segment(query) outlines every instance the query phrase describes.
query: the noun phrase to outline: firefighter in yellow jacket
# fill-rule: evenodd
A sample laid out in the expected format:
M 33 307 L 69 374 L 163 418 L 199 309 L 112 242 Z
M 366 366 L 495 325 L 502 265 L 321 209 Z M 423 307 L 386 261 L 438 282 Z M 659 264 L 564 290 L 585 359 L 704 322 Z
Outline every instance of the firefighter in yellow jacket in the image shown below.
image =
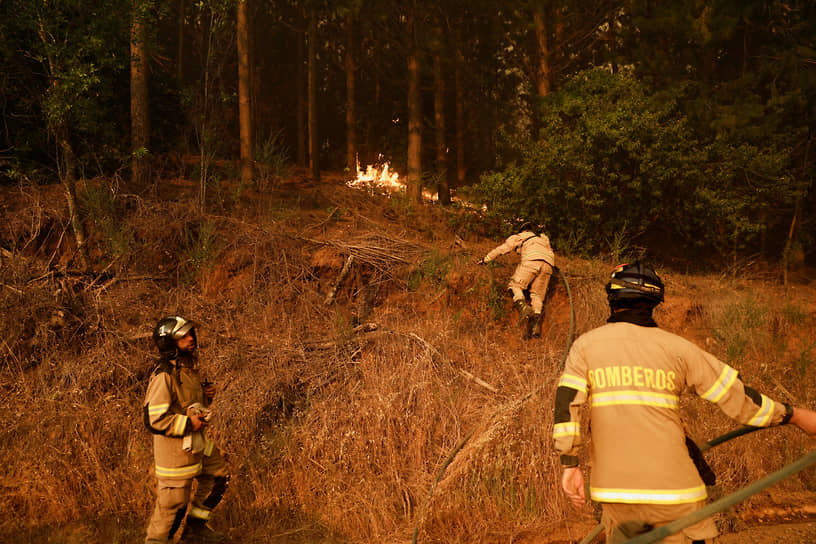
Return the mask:
M 548 237 L 543 234 L 536 234 L 531 223 L 525 222 L 519 228 L 516 234 L 509 236 L 503 243 L 492 250 L 476 264 L 485 264 L 504 254 L 515 251 L 520 255 L 520 262 L 509 282 L 508 289 L 512 292 L 513 300 L 519 310 L 519 314 L 525 329 L 525 337 L 539 336 L 543 310 L 543 306 L 554 265 L 554 254 Z M 524 291 L 530 289 L 530 304 L 527 303 Z
M 202 383 L 196 364 L 197 339 L 193 322 L 177 316 L 170 316 L 160 320 L 153 330 L 153 338 L 161 357 L 151 375 L 143 408 L 145 426 L 154 435 L 154 452 L 157 493 L 156 505 L 147 529 L 146 544 L 165 544 L 170 543 L 186 517 L 186 524 L 180 540 L 185 544 L 222 542 L 225 537 L 207 525 L 212 511 L 221 500 L 228 484 L 228 467 L 220 451 L 206 435 L 206 429 L 212 415 L 208 407 L 215 393 L 215 387 L 208 383 Z M 197 488 L 188 511 L 193 480 L 197 480 Z
M 592 436 L 590 498 L 602 504 L 602 522 L 606 530 L 607 542 L 619 542 L 687 515 L 702 507 L 707 496 L 706 487 L 691 457 L 679 413 L 679 395 L 687 388 L 716 405 L 727 415 L 742 424 L 761 427 L 792 423 L 816 438 L 816 413 L 777 402 L 744 384 L 737 371 L 687 340 L 658 328 L 651 311 L 664 299 L 664 285 L 653 269 L 637 262 L 616 267 L 606 287 L 611 313 L 608 323 L 581 336 L 571 348 L 556 392 L 553 436 L 563 466 L 562 487 L 570 500 L 578 507 L 585 503 L 584 476 L 578 464 L 578 454 L 582 441 L 579 416 L 582 405 L 589 404 Z M 662 541 L 666 543 L 707 542 L 718 534 L 710 517 Z

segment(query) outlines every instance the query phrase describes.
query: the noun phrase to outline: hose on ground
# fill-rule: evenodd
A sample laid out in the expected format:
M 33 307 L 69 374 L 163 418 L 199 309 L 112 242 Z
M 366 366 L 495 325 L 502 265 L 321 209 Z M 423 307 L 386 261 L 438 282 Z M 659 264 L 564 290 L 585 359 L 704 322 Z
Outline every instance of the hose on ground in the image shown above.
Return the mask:
M 802 470 L 816 463 L 816 450 L 801 457 L 796 461 L 787 465 L 781 469 L 735 492 L 709 504 L 702 508 L 690 514 L 654 530 L 626 541 L 624 544 L 649 544 L 657 542 L 716 513 L 726 509 Z
M 799 468 L 790 468 L 798 465 L 808 455 L 799 460 L 760 480 L 738 491 L 720 499 L 689 515 L 674 521 L 660 528 L 626 541 L 624 544 L 646 544 L 658 541 L 733 505 L 799 471 L 816 462 L 816 458 Z M 703 452 L 733 439 L 768 427 L 743 426 L 728 432 L 709 441 L 700 447 L 700 451 Z M 599 524 L 578 544 L 590 544 L 603 530 L 603 525 Z M 816 455 L 814 451 L 810 456 Z M 703 516 L 700 512 L 706 512 Z

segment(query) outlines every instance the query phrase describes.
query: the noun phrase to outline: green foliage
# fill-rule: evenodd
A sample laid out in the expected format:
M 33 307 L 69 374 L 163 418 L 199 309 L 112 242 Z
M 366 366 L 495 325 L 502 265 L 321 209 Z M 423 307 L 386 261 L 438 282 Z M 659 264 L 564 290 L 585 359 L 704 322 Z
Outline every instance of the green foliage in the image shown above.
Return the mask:
M 681 84 L 659 92 L 648 88 L 634 76 L 594 70 L 578 74 L 547 99 L 538 139 L 509 138 L 510 156 L 517 157 L 501 169 L 483 175 L 473 191 L 493 216 L 504 218 L 526 217 L 546 226 L 547 234 L 561 246 L 585 252 L 606 252 L 620 257 L 632 247 L 663 247 L 669 238 L 698 253 L 715 254 L 727 250 L 748 251 L 755 248 L 761 233 L 768 228 L 769 216 L 790 214 L 797 199 L 803 198 L 805 185 L 793 170 L 788 147 L 748 142 L 743 131 L 703 134 L 692 125 L 683 107 L 699 93 L 698 86 Z
M 221 250 L 217 235 L 217 227 L 214 222 L 203 218 L 199 223 L 192 223 L 185 226 L 185 235 L 186 243 L 184 249 L 185 265 L 182 270 L 183 280 L 189 284 L 201 279 L 203 275 L 211 271 Z
M 428 283 L 435 286 L 441 285 L 445 277 L 452 265 L 450 258 L 441 254 L 438 249 L 433 249 L 427 258 L 409 273 L 407 280 L 407 285 L 410 290 L 415 291 L 424 283 Z
M 787 303 L 782 309 L 782 315 L 784 320 L 791 325 L 796 326 L 802 326 L 809 315 L 805 309 L 798 305 L 791 303 Z
M 88 170 L 119 163 L 128 133 L 120 130 L 129 97 L 127 92 L 122 92 L 122 80 L 126 81 L 127 56 L 120 53 L 128 50 L 128 28 L 130 8 L 131 3 L 126 0 L 98 0 L 91 2 L 64 0 L 52 2 L 20 0 L 5 1 L 1 14 L 0 33 L 4 38 L 0 50 L 0 58 L 4 63 L 6 76 L 0 84 L 0 94 L 3 98 L 6 133 L 11 136 L 9 142 L 23 166 L 33 161 L 44 163 L 53 150 L 47 136 L 57 134 L 71 139 L 81 169 Z
M 255 152 L 256 170 L 256 183 L 261 190 L 271 187 L 276 187 L 283 180 L 290 176 L 292 171 L 289 161 L 289 150 L 283 141 L 283 131 L 278 131 L 271 134 L 262 142 L 256 146 Z
M 487 303 L 492 319 L 496 322 L 501 322 L 507 314 L 507 289 L 500 286 L 494 282 L 490 282 L 487 298 Z
M 739 361 L 744 357 L 751 346 L 760 344 L 767 339 L 765 334 L 768 329 L 767 324 L 769 313 L 768 307 L 750 296 L 738 299 L 713 312 L 712 325 L 715 339 L 724 346 L 725 351 L 724 356 L 727 361 Z
M 119 220 L 116 204 L 116 195 L 113 189 L 107 184 L 102 183 L 98 184 L 87 184 L 84 189 L 79 195 L 80 204 L 83 210 L 83 214 L 95 227 L 96 232 L 101 236 L 105 251 L 109 258 L 115 258 L 128 254 L 131 250 L 134 239 L 134 235 L 131 229 L 123 222 Z
M 677 195 L 686 194 L 696 175 L 695 156 L 683 118 L 677 114 L 674 96 L 652 96 L 632 77 L 611 74 L 601 69 L 579 74 L 549 100 L 539 140 L 511 142 L 520 158 L 501 170 L 484 175 L 475 189 L 491 213 L 507 218 L 524 217 L 545 225 L 548 233 L 556 240 L 567 240 L 577 232 L 586 232 L 586 250 L 620 250 L 610 247 L 616 233 L 628 232 L 635 238 L 655 229 L 667 230 L 678 219 L 676 210 L 666 210 L 669 201 L 675 209 Z M 662 216 L 664 224 L 656 224 L 656 219 Z

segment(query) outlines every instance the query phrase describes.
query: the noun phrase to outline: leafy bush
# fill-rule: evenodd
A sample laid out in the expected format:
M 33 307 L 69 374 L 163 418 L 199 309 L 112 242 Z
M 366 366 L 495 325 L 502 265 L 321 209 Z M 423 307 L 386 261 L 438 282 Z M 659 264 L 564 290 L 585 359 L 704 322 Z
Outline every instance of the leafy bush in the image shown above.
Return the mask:
M 575 76 L 558 92 L 546 98 L 538 139 L 530 140 L 518 137 L 508 139 L 514 160 L 483 176 L 472 192 L 474 199 L 486 205 L 490 214 L 504 218 L 524 218 L 544 225 L 555 245 L 574 248 L 578 232 L 583 246 L 579 251 L 621 253 L 624 233 L 627 247 L 665 247 L 665 240 L 672 240 L 699 255 L 755 250 L 773 209 L 784 216 L 802 194 L 801 182 L 797 182 L 782 144 L 763 147 L 742 133 L 722 131 L 704 134 L 694 130 L 684 110 L 698 89 L 684 83 L 662 92 L 653 92 L 632 76 L 591 69 Z
M 88 184 L 79 196 L 84 215 L 92 222 L 95 227 L 94 231 L 100 234 L 106 255 L 111 259 L 128 253 L 133 243 L 134 236 L 130 227 L 119 220 L 116 207 L 116 195 L 114 191 L 108 184 Z
M 409 273 L 407 280 L 407 286 L 412 291 L 416 291 L 424 281 L 436 286 L 440 285 L 452 264 L 449 258 L 441 254 L 438 249 L 433 249 L 427 258 Z
M 185 268 L 185 281 L 189 284 L 200 278 L 204 274 L 211 271 L 220 252 L 220 248 L 216 233 L 216 226 L 214 222 L 205 219 L 198 223 L 190 224 L 185 229 L 187 245 L 185 251 L 185 257 L 191 266 Z
M 278 186 L 282 180 L 287 178 L 291 175 L 292 169 L 289 163 L 289 150 L 283 143 L 283 131 L 278 131 L 273 133 L 262 142 L 257 145 L 255 151 L 255 156 L 257 172 L 257 178 L 256 182 L 261 190 Z

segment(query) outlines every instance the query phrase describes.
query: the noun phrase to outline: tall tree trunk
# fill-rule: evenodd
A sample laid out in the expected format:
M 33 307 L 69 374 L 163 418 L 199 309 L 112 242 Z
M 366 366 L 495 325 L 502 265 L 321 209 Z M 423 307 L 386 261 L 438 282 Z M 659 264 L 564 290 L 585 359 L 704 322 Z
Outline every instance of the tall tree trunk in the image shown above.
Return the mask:
M 448 183 L 447 149 L 446 132 L 445 100 L 446 90 L 442 59 L 438 48 L 434 55 L 434 113 L 436 157 L 437 191 L 439 203 L 445 205 L 450 204 L 451 198 Z M 442 33 L 440 28 L 439 32 L 440 42 Z
M 455 127 L 456 149 L 456 177 L 457 187 L 461 187 L 466 184 L 465 143 L 465 99 L 466 95 L 464 89 L 464 59 L 461 49 L 461 35 L 457 30 L 456 35 L 456 48 L 454 68 L 455 100 Z
M 296 105 L 296 161 L 298 166 L 303 167 L 307 167 L 307 145 L 306 141 L 307 137 L 306 124 L 306 90 L 307 86 L 304 68 L 304 62 L 306 54 L 304 44 L 304 34 L 299 30 L 295 32 L 297 45 L 296 50 L 297 65 L 295 77 L 296 81 L 296 95 L 295 99 Z
M 355 46 L 355 16 L 350 12 L 346 17 L 346 46 L 344 60 L 346 79 L 346 168 L 356 176 L 357 160 L 356 117 L 356 99 L 355 95 L 356 77 Z
M 309 8 L 308 33 L 308 117 L 309 139 L 309 168 L 312 180 L 320 180 L 319 157 L 319 145 L 317 105 L 317 14 L 314 8 Z
M 59 152 L 59 157 L 58 161 L 60 178 L 64 187 L 68 206 L 69 218 L 73 229 L 77 247 L 76 253 L 82 270 L 88 270 L 88 263 L 85 231 L 78 210 L 76 191 L 76 161 L 73 149 L 68 137 L 66 127 L 60 127 L 55 131 Z
M 65 189 L 69 215 L 77 247 L 76 254 L 79 258 L 80 266 L 83 270 L 87 270 L 88 266 L 85 231 L 78 210 L 76 194 L 76 161 L 73 149 L 69 139 L 69 131 L 64 119 L 49 118 L 47 130 L 54 137 L 57 144 L 57 165 L 59 178 Z M 62 72 L 54 55 L 49 53 L 46 57 L 47 62 L 45 66 L 50 82 L 49 92 L 59 95 L 58 88 L 60 81 L 58 75 Z M 41 41 L 47 46 L 53 45 L 53 37 L 45 31 L 43 20 L 38 20 L 38 34 Z
M 551 87 L 551 78 L 549 38 L 548 34 L 545 7 L 540 4 L 536 4 L 533 15 L 533 20 L 536 39 L 538 58 L 535 77 L 536 90 L 538 97 L 545 97 L 550 93 Z
M 251 91 L 249 37 L 249 25 L 247 12 L 249 0 L 242 0 L 238 2 L 237 23 L 238 80 L 239 107 L 241 183 L 250 183 L 253 177 L 253 147 L 252 142 L 253 132 L 250 95 Z
M 178 34 L 177 39 L 177 84 L 179 89 L 183 88 L 184 60 L 184 37 L 185 15 L 185 0 L 179 0 L 178 9 L 179 9 L 178 18 L 178 25 L 177 30 Z
M 132 182 L 138 186 L 144 186 L 149 179 L 148 158 L 150 127 L 148 96 L 148 80 L 147 59 L 145 39 L 145 21 L 143 8 L 140 0 L 134 0 L 132 8 L 131 34 L 130 38 L 131 62 L 131 135 L 132 145 L 131 166 Z
M 407 62 L 409 86 L 408 93 L 408 130 L 409 128 L 407 155 L 407 186 L 408 196 L 417 202 L 421 201 L 422 193 L 422 171 L 421 158 L 422 136 L 421 132 L 422 122 L 420 87 L 419 49 L 416 42 L 415 19 L 409 20 L 409 38 L 410 42 Z

